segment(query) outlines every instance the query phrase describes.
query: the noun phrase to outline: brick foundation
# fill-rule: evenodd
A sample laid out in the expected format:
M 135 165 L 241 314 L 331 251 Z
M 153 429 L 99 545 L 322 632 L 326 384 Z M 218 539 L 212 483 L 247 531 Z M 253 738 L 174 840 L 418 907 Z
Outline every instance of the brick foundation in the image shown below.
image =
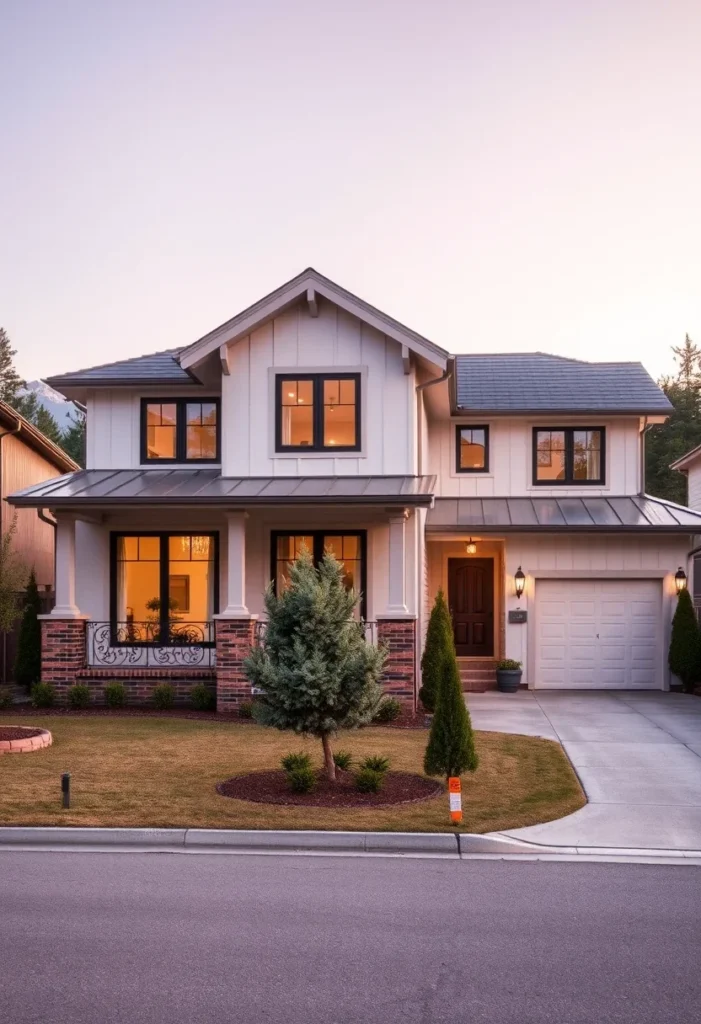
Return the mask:
M 235 712 L 242 701 L 251 700 L 251 684 L 243 670 L 243 662 L 254 643 L 255 620 L 247 619 L 217 619 L 215 623 L 216 653 L 216 678 L 217 712 Z
M 106 684 L 113 681 L 122 683 L 126 691 L 126 704 L 134 706 L 151 704 L 154 688 L 163 682 L 173 686 L 175 693 L 175 705 L 182 707 L 190 707 L 190 690 L 197 685 L 205 685 L 214 695 L 216 691 L 216 677 L 214 669 L 180 668 L 170 668 L 166 667 L 153 669 L 135 668 L 116 668 L 88 666 L 76 674 L 75 681 L 89 685 L 91 692 L 91 702 L 99 705 L 104 703 L 103 690 Z
M 42 642 L 41 659 L 42 681 L 52 684 L 55 688 L 58 702 L 65 703 L 68 689 L 75 682 L 77 674 L 86 666 L 86 636 L 87 624 L 85 619 L 46 619 L 41 620 Z
M 377 619 L 377 633 L 378 645 L 383 645 L 390 650 L 381 682 L 387 695 L 399 699 L 408 711 L 414 712 L 416 704 L 416 621 L 409 619 Z

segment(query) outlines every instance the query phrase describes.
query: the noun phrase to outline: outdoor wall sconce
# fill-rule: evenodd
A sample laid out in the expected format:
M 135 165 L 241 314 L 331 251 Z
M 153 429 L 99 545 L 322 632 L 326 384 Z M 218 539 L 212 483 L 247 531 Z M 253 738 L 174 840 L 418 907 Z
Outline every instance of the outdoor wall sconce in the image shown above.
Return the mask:
M 525 588 L 526 577 L 522 570 L 521 566 L 519 566 L 514 576 L 514 580 L 515 590 L 517 598 L 521 598 Z
M 465 550 L 468 555 L 472 555 L 476 554 L 477 550 L 477 546 L 470 536 L 470 540 L 466 543 Z
M 675 581 L 676 589 L 678 595 L 686 588 L 687 584 L 687 576 L 682 567 L 680 566 L 674 577 Z

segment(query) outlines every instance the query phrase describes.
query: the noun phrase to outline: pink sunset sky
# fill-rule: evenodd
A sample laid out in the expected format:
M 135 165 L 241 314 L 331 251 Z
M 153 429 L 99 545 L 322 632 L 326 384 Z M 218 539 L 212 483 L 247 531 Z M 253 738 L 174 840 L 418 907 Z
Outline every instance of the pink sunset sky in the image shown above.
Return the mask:
M 696 0 L 351 0 L 226 0 L 112 2 L 5 0 L 0 10 L 0 224 L 0 320 L 19 351 L 18 368 L 29 379 L 188 343 L 310 265 L 451 351 L 547 351 L 591 360 L 642 360 L 654 376 L 672 371 L 670 348 L 688 333 L 701 345 L 701 4 Z

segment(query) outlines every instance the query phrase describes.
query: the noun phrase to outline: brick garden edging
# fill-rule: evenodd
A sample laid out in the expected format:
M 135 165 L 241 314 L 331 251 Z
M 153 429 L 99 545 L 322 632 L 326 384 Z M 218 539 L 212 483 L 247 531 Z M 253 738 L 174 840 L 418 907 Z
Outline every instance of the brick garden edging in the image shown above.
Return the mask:
M 0 740 L 0 755 L 5 754 L 25 753 L 30 752 L 52 745 L 52 735 L 50 731 L 46 730 L 42 730 L 38 735 L 29 736 L 23 739 Z M 36 732 L 34 727 L 26 727 L 28 732 Z M 20 726 L 12 728 L 24 728 Z

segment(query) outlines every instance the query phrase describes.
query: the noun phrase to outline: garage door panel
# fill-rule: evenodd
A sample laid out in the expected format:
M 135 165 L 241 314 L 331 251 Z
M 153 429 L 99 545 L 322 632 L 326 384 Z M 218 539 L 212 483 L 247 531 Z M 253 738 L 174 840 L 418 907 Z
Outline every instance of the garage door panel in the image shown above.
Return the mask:
M 662 688 L 662 597 L 661 582 L 657 580 L 570 580 L 564 581 L 541 580 L 536 582 L 536 686 L 566 688 Z

